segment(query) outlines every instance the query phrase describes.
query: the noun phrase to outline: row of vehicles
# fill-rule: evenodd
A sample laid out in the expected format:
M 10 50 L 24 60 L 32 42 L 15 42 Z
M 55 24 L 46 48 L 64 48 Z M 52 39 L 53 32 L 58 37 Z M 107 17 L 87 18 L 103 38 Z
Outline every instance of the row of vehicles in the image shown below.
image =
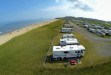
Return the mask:
M 67 59 L 78 58 L 83 57 L 85 53 L 85 48 L 82 44 L 81 46 L 79 42 L 74 35 L 68 32 L 68 29 L 69 29 L 69 32 L 72 27 L 73 30 L 72 26 L 70 29 L 69 28 L 70 27 L 63 26 L 65 27 L 62 28 L 65 28 L 66 27 L 67 31 L 67 32 L 62 32 L 62 29 L 61 32 L 64 33 L 60 39 L 59 46 L 53 46 L 53 58 L 56 60 L 62 60 Z M 74 61 L 76 60 L 72 60 L 70 61 Z
M 90 32 L 97 34 L 99 36 L 103 36 L 101 37 L 107 36 L 111 36 L 111 28 L 106 27 L 99 25 L 93 25 L 85 23 L 84 22 L 83 27 L 84 27 Z

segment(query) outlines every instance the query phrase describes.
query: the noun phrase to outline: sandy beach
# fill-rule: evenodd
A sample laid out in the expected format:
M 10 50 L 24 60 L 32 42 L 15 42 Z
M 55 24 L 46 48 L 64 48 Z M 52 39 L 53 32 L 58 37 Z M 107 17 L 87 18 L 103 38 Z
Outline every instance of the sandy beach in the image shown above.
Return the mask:
M 54 19 L 49 21 L 36 24 L 33 24 L 18 30 L 11 32 L 8 33 L 0 36 L 0 45 L 1 45 L 7 42 L 16 36 L 17 36 L 21 35 L 31 30 L 39 27 L 44 26 L 48 24 L 57 20 L 58 19 Z

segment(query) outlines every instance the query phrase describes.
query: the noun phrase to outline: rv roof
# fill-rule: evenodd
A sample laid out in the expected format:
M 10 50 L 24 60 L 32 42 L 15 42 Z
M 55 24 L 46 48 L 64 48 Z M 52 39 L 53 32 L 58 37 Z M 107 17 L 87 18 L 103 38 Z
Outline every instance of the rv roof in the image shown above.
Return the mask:
M 84 50 L 85 50 L 85 47 L 82 45 L 78 45 L 78 48 Z
M 72 34 L 63 34 L 63 36 L 75 36 Z
M 75 38 L 63 38 L 65 39 L 60 39 L 60 41 L 79 41 Z
M 64 29 L 73 29 L 71 28 L 61 28 Z
M 65 38 L 74 38 L 74 35 L 72 34 L 63 34 L 62 38 L 64 39 Z
M 74 43 L 72 44 L 79 43 L 77 39 L 60 39 L 60 43 L 61 41 L 65 41 L 68 45 L 68 43 L 70 44 Z
M 66 46 L 62 46 L 64 47 L 58 46 L 53 46 L 53 51 L 68 51 L 81 50 L 85 50 L 81 48 L 84 46 L 80 45 L 68 45 Z

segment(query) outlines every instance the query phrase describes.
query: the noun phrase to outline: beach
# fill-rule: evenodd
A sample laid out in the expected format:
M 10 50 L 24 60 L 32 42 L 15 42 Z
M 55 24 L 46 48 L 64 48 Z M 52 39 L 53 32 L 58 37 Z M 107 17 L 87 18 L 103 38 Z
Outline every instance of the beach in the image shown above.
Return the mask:
M 40 23 L 30 25 L 26 27 L 22 28 L 18 30 L 13 31 L 2 35 L 0 37 L 0 45 L 1 45 L 7 42 L 15 37 L 23 34 L 31 30 L 39 27 L 44 26 L 51 23 L 52 22 L 56 21 L 58 19 L 54 19 L 52 20 Z

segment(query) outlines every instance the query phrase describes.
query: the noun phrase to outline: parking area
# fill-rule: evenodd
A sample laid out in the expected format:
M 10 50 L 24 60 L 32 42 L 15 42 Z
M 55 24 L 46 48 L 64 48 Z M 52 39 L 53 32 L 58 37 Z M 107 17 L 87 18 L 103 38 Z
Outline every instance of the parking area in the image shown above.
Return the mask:
M 91 41 L 96 49 L 96 51 L 99 55 L 107 57 L 111 56 L 111 38 L 107 38 L 99 37 L 94 34 L 89 32 L 84 28 L 71 22 L 69 23 L 72 24 L 74 26 L 74 30 L 77 32 L 82 33 L 82 34 L 87 40 Z

